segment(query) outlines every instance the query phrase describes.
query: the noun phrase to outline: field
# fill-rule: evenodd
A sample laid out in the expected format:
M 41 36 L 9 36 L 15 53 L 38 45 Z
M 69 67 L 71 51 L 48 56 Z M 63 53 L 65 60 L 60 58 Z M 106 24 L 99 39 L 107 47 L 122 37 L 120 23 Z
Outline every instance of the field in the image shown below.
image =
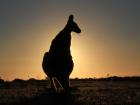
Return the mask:
M 9 82 L 5 82 L 4 84 L 0 84 L 0 105 L 140 105 L 140 82 L 138 81 L 106 81 L 100 80 L 102 81 L 88 80 L 71 80 L 71 94 L 59 93 L 52 93 L 49 85 L 49 81 L 43 80 L 27 80 L 29 81 L 15 80 L 17 81 Z

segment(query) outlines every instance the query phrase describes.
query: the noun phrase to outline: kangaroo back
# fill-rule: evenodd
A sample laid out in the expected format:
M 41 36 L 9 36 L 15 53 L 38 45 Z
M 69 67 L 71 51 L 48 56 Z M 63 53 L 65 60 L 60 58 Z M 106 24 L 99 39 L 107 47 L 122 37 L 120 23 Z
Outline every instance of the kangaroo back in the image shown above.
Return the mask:
M 46 70 L 46 66 L 49 59 L 49 52 L 46 52 L 44 55 L 42 64 L 43 70 Z

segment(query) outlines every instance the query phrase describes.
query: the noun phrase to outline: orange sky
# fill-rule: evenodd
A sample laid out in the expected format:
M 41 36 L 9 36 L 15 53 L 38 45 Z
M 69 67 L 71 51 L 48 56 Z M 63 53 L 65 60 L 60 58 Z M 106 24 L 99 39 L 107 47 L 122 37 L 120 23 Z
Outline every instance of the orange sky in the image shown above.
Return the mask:
M 28 79 L 29 78 L 36 78 L 40 79 L 46 76 L 43 71 L 41 65 L 43 57 L 44 52 L 48 51 L 52 40 L 57 34 L 65 25 L 67 21 L 69 14 L 73 13 L 75 17 L 75 20 L 79 25 L 82 30 L 81 34 L 72 33 L 72 42 L 71 49 L 74 62 L 74 69 L 71 75 L 71 78 L 80 77 L 78 78 L 99 77 L 106 77 L 109 73 L 112 77 L 113 75 L 124 76 L 129 76 L 140 75 L 140 36 L 139 38 L 140 33 L 139 29 L 140 23 L 139 24 L 140 19 L 139 6 L 137 2 L 130 2 L 126 3 L 122 1 L 116 1 L 112 2 L 106 1 L 89 1 L 91 0 L 83 1 L 76 1 L 72 0 L 68 2 L 62 0 L 61 2 L 53 1 L 38 1 L 22 2 L 14 1 L 7 2 L 3 1 L 0 5 L 2 12 L 2 16 L 0 19 L 1 24 L 0 25 L 1 29 L 0 34 L 0 77 L 9 80 L 16 78 Z M 129 8 L 133 6 L 134 8 Z

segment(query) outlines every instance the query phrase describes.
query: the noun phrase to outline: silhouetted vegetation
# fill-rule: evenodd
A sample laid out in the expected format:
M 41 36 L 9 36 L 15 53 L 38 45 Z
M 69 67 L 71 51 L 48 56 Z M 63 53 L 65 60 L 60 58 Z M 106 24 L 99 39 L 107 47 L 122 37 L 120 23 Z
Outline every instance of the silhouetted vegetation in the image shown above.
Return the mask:
M 115 76 L 111 76 L 113 77 L 109 77 L 105 78 L 106 77 L 102 78 L 81 78 L 83 79 L 79 78 L 71 79 L 73 81 L 140 81 L 140 76 L 129 76 L 123 77 Z
M 12 81 L 5 81 L 1 79 L 3 86 L 1 86 L 0 91 L 0 105 L 140 105 L 140 100 L 139 102 L 140 96 L 140 77 L 121 77 L 113 76 L 115 77 L 101 78 L 90 78 L 80 79 L 76 78 L 74 79 L 70 79 L 71 83 L 71 93 L 67 94 L 64 92 L 59 93 L 55 93 L 51 90 L 50 85 L 50 81 L 48 80 L 39 80 L 32 78 L 28 80 L 16 79 Z
M 113 76 L 114 77 L 102 78 L 97 79 L 99 80 L 112 81 L 140 81 L 140 77 L 138 76 L 127 77 L 123 77 Z
M 17 79 L 15 79 L 11 82 L 16 83 L 21 83 L 25 82 L 25 80 L 19 79 L 15 78 Z
M 3 87 L 4 85 L 4 80 L 0 78 L 0 87 Z
M 140 76 L 129 76 L 123 77 L 115 76 L 111 76 L 113 77 L 109 77 L 105 78 L 106 77 L 102 78 L 75 78 L 69 80 L 73 81 L 140 81 Z M 19 84 L 24 83 L 33 83 L 37 82 L 46 83 L 47 82 L 48 83 L 49 82 L 49 78 L 47 76 L 46 78 L 48 79 L 37 80 L 39 79 L 31 78 L 27 80 L 19 79 L 17 78 L 11 81 L 6 81 L 2 79 L 0 79 L 0 84 L 9 83 L 21 83 Z
M 3 84 L 4 82 L 4 80 L 2 79 L 0 79 L 0 84 Z

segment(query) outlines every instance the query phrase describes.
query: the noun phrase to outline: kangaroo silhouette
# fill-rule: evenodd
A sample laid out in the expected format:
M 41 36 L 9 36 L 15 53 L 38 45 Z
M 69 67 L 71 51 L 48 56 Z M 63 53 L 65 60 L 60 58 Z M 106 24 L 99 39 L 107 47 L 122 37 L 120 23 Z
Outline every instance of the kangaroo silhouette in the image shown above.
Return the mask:
M 53 39 L 50 47 L 49 52 L 45 52 L 43 60 L 42 65 L 44 71 L 50 79 L 51 83 L 51 88 L 57 91 L 56 84 L 55 85 L 55 81 L 56 79 L 60 86 L 63 87 L 64 90 L 69 90 L 69 77 L 73 69 L 74 64 L 72 58 L 70 49 L 71 43 L 71 32 L 81 33 L 81 30 L 75 22 L 73 21 L 74 17 L 73 15 L 70 15 L 67 23 L 63 30 Z

